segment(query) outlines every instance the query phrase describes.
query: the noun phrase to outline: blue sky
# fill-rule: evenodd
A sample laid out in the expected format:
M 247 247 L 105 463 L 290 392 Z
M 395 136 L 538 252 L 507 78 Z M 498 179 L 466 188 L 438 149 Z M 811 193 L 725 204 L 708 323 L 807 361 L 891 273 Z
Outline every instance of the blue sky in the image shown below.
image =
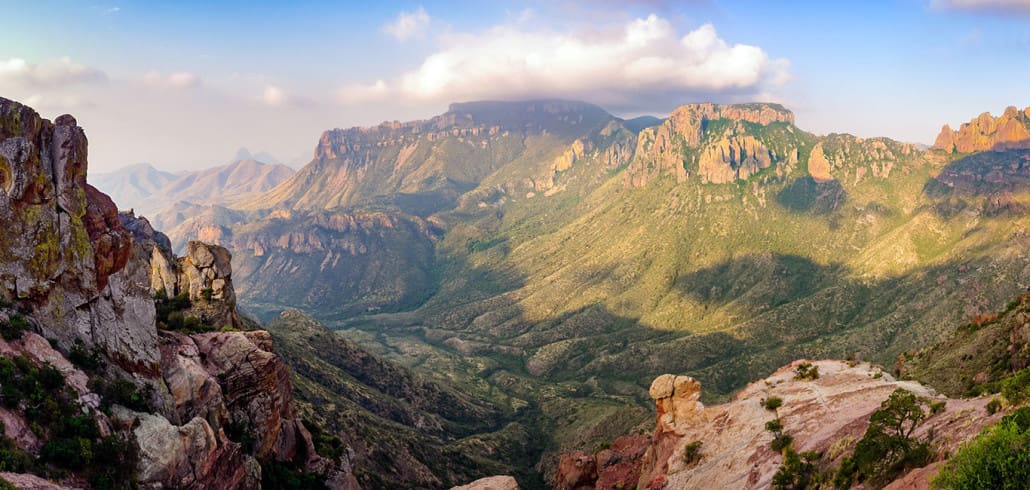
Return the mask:
M 47 118 L 72 112 L 90 135 L 91 169 L 100 172 L 143 161 L 169 170 L 206 167 L 227 162 L 239 147 L 269 151 L 284 160 L 306 160 L 323 129 L 427 117 L 446 110 L 447 102 L 485 98 L 567 97 L 593 101 L 619 115 L 665 114 L 681 103 L 708 100 L 722 102 L 765 100 L 783 103 L 796 112 L 799 127 L 820 134 L 839 132 L 931 143 L 942 123 L 954 126 L 986 110 L 998 114 L 1006 105 L 1030 106 L 1030 0 L 886 0 L 874 2 L 761 1 L 561 0 L 513 2 L 387 2 L 305 1 L 283 2 L 0 0 L 6 19 L 0 33 L 0 95 L 31 104 Z

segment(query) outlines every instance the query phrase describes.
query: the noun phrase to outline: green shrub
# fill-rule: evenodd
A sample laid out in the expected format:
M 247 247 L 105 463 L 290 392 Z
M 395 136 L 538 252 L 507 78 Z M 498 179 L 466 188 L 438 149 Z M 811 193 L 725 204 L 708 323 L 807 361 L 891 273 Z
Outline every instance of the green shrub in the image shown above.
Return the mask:
M 213 296 L 213 292 L 214 292 L 212 288 L 206 288 L 202 290 L 200 294 L 203 300 L 209 302 L 212 300 Z
M 692 467 L 698 464 L 703 458 L 703 454 L 701 450 L 704 441 L 696 440 L 686 445 L 685 448 L 683 459 L 684 464 L 688 467 Z
M 52 463 L 57 466 L 79 472 L 92 464 L 94 456 L 94 449 L 92 440 L 80 437 L 63 438 L 59 437 L 53 437 L 40 449 L 40 458 L 45 462 Z
M 136 470 L 140 455 L 135 438 L 131 432 L 126 436 L 112 434 L 100 440 L 96 447 L 96 453 L 104 456 L 94 469 L 94 474 L 90 480 L 93 490 L 116 490 L 137 488 Z
M 937 401 L 930 404 L 930 414 L 935 415 L 944 411 L 946 407 L 946 401 Z
M 230 421 L 224 428 L 227 437 L 231 440 L 240 443 L 242 448 L 245 453 L 251 453 L 253 450 L 254 441 L 245 421 Z
M 324 480 L 324 476 L 312 473 L 304 473 L 295 468 L 283 463 L 275 461 L 271 461 L 262 465 L 262 488 L 289 490 L 299 489 L 310 490 L 317 490 L 326 488 Z
M 762 400 L 762 406 L 768 410 L 774 411 L 781 406 L 783 402 L 782 398 L 774 396 L 770 397 Z
M 69 353 L 68 358 L 76 367 L 88 373 L 99 373 L 105 366 L 105 362 L 102 354 L 98 348 L 89 349 L 81 340 L 76 339 Z
M 1024 425 L 1030 419 L 1030 413 L 1024 413 L 1015 418 L 1006 417 L 998 424 L 988 429 L 971 441 L 963 445 L 947 463 L 943 465 L 931 482 L 932 486 L 936 488 L 961 490 L 986 488 L 995 489 L 1025 489 L 1030 481 L 1030 426 Z
M 303 420 L 305 427 L 310 431 L 315 448 L 317 454 L 331 461 L 336 461 L 343 455 L 346 449 L 341 439 L 333 435 L 324 432 L 320 426 L 309 420 Z
M 814 380 L 819 378 L 819 374 L 818 367 L 809 362 L 803 362 L 796 367 L 795 372 L 795 379 L 806 380 Z
M 94 387 L 102 397 L 101 408 L 105 410 L 109 409 L 113 404 L 118 404 L 135 411 L 153 413 L 154 409 L 151 404 L 153 389 L 148 385 L 141 389 L 131 382 L 123 379 L 117 379 L 106 385 L 102 383 Z
M 1000 410 L 1002 405 L 1000 400 L 997 398 L 993 398 L 986 404 L 985 408 L 988 414 L 992 415 L 996 413 Z
M 890 481 L 907 469 L 923 466 L 931 459 L 932 455 L 928 443 L 913 438 L 912 433 L 925 418 L 926 414 L 922 407 L 923 400 L 906 390 L 899 388 L 892 393 L 870 417 L 870 424 L 864 436 L 856 445 L 852 455 L 844 459 L 834 481 L 836 486 L 845 488 L 850 487 L 855 480 L 867 483 L 867 486 L 880 486 Z
M 0 422 L 0 471 L 23 473 L 34 471 L 36 466 L 35 458 L 30 454 L 20 449 L 13 440 L 3 435 L 3 424 Z
M 19 490 L 14 485 L 7 480 L 1 477 L 0 478 L 0 490 Z
M 770 444 L 774 451 L 780 452 L 789 447 L 793 441 L 793 437 L 787 434 L 783 433 L 783 425 L 779 418 L 766 422 L 765 426 L 766 430 L 772 433 L 774 437 Z
M 3 339 L 8 341 L 20 339 L 23 336 L 24 332 L 31 329 L 31 325 L 25 317 L 19 314 L 15 314 L 10 317 L 8 321 L 0 322 L 0 335 Z
M 776 489 L 797 489 L 816 488 L 820 478 L 815 463 L 820 457 L 819 453 L 812 451 L 808 451 L 800 454 L 791 448 L 787 448 L 784 452 L 784 463 L 773 477 L 772 486 Z

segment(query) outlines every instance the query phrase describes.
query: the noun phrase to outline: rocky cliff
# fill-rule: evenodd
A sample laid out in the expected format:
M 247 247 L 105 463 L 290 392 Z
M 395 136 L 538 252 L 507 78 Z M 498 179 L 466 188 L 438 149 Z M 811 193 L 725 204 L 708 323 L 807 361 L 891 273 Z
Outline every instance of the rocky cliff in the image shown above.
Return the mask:
M 799 378 L 798 367 L 807 361 L 797 361 L 749 385 L 726 404 L 707 406 L 700 404 L 701 384 L 687 376 L 663 375 L 654 380 L 650 390 L 657 412 L 657 424 L 652 434 L 621 437 L 596 455 L 578 452 L 562 455 L 554 486 L 555 490 L 629 488 L 653 489 L 720 488 L 770 488 L 788 453 L 774 447 L 777 432 L 791 436 L 793 450 L 815 454 L 813 471 L 830 473 L 852 452 L 870 424 L 870 416 L 899 387 L 923 398 L 925 404 L 937 406 L 916 428 L 912 437 L 929 439 L 932 450 L 943 457 L 980 432 L 983 427 L 1000 420 L 1002 413 L 992 414 L 985 408 L 991 398 L 949 399 L 918 383 L 898 380 L 871 364 L 839 361 L 821 361 L 806 363 L 818 371 L 817 379 Z M 915 469 L 903 483 L 926 489 L 926 480 L 934 475 L 932 470 Z M 770 432 L 767 423 L 775 419 L 783 426 Z
M 293 209 L 327 209 L 353 206 L 370 200 L 401 194 L 420 196 L 433 202 L 418 206 L 438 209 L 454 205 L 460 194 L 474 187 L 484 178 L 501 167 L 519 158 L 521 152 L 528 147 L 543 145 L 556 154 L 576 138 L 603 127 L 615 118 L 595 105 L 580 102 L 543 100 L 526 102 L 479 102 L 452 104 L 447 112 L 428 120 L 405 122 L 388 122 L 369 128 L 334 129 L 323 133 L 316 147 L 313 160 L 284 183 L 263 194 L 240 204 L 241 209 L 273 208 L 286 204 Z M 408 213 L 421 214 L 414 209 L 401 203 Z
M 629 172 L 630 184 L 642 186 L 659 175 L 673 175 L 678 182 L 683 182 L 694 168 L 703 182 L 724 183 L 745 179 L 779 161 L 797 162 L 797 147 L 770 149 L 752 135 L 746 134 L 745 123 L 764 126 L 779 122 L 793 126 L 794 116 L 790 111 L 776 104 L 752 104 L 724 105 L 705 103 L 684 105 L 676 109 L 663 124 L 641 130 L 637 141 L 636 158 Z M 711 126 L 714 121 L 731 122 L 720 126 L 718 130 Z
M 288 472 L 302 472 L 337 488 L 357 488 L 345 454 L 338 460 L 323 459 L 316 452 L 309 432 L 296 416 L 287 368 L 273 352 L 267 332 L 239 330 L 227 250 L 194 242 L 182 259 L 170 255 L 168 240 L 135 216 L 119 215 L 113 201 L 86 183 L 86 135 L 71 116 L 60 116 L 53 124 L 23 105 L 0 98 L 0 223 L 7 231 L 0 238 L 0 346 L 4 409 L 5 444 L 21 458 L 19 464 L 5 463 L 5 468 L 48 475 L 64 474 L 66 485 L 139 485 L 145 488 L 255 488 Z M 228 330 L 201 334 L 163 330 L 175 326 L 206 326 Z M 153 295 L 161 290 L 165 293 L 156 303 Z
M 996 118 L 989 113 L 984 113 L 967 123 L 963 123 L 958 130 L 952 130 L 950 126 L 944 125 L 932 148 L 948 152 L 969 153 L 983 151 L 1012 149 L 1019 148 L 1030 148 L 1030 106 L 1021 111 L 1013 106 L 1006 108 L 1002 115 Z

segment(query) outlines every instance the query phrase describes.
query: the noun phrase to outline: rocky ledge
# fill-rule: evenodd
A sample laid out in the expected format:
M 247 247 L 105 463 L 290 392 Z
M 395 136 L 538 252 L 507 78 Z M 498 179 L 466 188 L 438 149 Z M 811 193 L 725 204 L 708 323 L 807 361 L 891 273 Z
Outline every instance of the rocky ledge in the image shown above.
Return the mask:
M 813 451 L 819 455 L 818 467 L 832 468 L 851 452 L 868 427 L 870 416 L 896 389 L 903 388 L 937 407 L 915 431 L 913 437 L 927 438 L 937 454 L 953 453 L 960 444 L 978 434 L 984 426 L 997 422 L 1003 414 L 989 414 L 986 408 L 990 398 L 949 399 L 915 382 L 897 380 L 871 364 L 827 360 L 808 363 L 820 373 L 816 379 L 799 379 L 798 368 L 806 361 L 796 361 L 764 379 L 750 384 L 728 403 L 707 407 L 700 403 L 701 385 L 689 376 L 662 375 L 653 382 L 650 393 L 656 404 L 657 424 L 652 434 L 620 437 L 609 448 L 594 454 L 579 452 L 561 455 L 555 490 L 631 488 L 649 489 L 724 488 L 768 488 L 784 461 L 784 453 L 771 448 L 775 436 L 766 428 L 767 421 L 779 419 L 782 433 L 793 437 L 792 447 L 799 453 Z M 895 488 L 926 488 L 938 462 L 914 470 L 894 483 Z M 779 405 L 767 409 L 769 399 L 780 399 Z

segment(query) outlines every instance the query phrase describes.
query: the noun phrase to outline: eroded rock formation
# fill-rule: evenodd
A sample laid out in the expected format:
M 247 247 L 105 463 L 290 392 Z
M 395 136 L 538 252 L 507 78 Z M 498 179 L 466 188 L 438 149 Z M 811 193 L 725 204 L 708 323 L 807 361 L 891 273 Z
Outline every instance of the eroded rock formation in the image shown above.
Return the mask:
M 949 125 L 944 125 L 935 142 L 933 148 L 949 152 L 968 153 L 982 151 L 1011 149 L 1018 148 L 1030 148 L 1030 106 L 1020 111 L 1015 106 L 1008 106 L 1002 115 L 996 118 L 989 113 L 983 113 L 969 122 L 962 124 L 958 130 L 952 130 Z
M 86 137 L 71 116 L 60 116 L 53 124 L 26 107 L 0 97 L 0 224 L 6 231 L 0 235 L 0 316 L 8 329 L 15 320 L 25 331 L 0 342 L 0 356 L 38 367 L 53 365 L 79 408 L 95 420 L 100 434 L 133 433 L 141 454 L 138 471 L 139 484 L 145 488 L 259 488 L 262 463 L 277 461 L 324 476 L 330 488 L 358 488 L 345 455 L 341 461 L 325 461 L 316 454 L 310 434 L 296 416 L 287 368 L 273 353 L 269 335 L 260 331 L 232 331 L 190 335 L 158 330 L 153 293 L 163 288 L 168 294 L 186 293 L 195 305 L 184 313 L 221 326 L 240 328 L 231 278 L 230 256 L 224 248 L 191 242 L 186 256 L 180 259 L 170 254 L 169 241 L 144 220 L 118 211 L 112 200 L 86 183 Z M 110 420 L 99 408 L 106 394 L 94 391 L 90 376 L 67 360 L 73 349 L 79 358 L 93 356 L 92 376 L 106 383 L 124 383 L 143 394 L 135 404 L 151 407 L 146 414 L 114 404 Z M 5 434 L 19 449 L 35 455 L 53 434 L 29 423 L 24 409 L 6 406 L 0 412 Z M 30 488 L 50 488 L 29 475 L 10 475 L 11 480 Z M 255 441 L 249 448 L 234 438 Z
M 634 161 L 628 173 L 629 183 L 634 186 L 642 186 L 661 175 L 672 175 L 678 183 L 685 181 L 689 175 L 687 167 L 695 162 L 685 160 L 684 150 L 688 148 L 697 149 L 701 153 L 696 162 L 699 174 L 704 182 L 725 183 L 747 178 L 763 168 L 768 168 L 780 159 L 789 158 L 788 152 L 778 156 L 751 135 L 742 134 L 742 122 L 764 125 L 779 123 L 793 124 L 794 117 L 792 112 L 776 104 L 753 104 L 725 105 L 706 103 L 685 105 L 676 109 L 663 124 L 641 130 L 638 138 Z M 709 122 L 718 120 L 728 120 L 734 123 L 726 134 L 716 135 L 713 139 L 708 136 Z

